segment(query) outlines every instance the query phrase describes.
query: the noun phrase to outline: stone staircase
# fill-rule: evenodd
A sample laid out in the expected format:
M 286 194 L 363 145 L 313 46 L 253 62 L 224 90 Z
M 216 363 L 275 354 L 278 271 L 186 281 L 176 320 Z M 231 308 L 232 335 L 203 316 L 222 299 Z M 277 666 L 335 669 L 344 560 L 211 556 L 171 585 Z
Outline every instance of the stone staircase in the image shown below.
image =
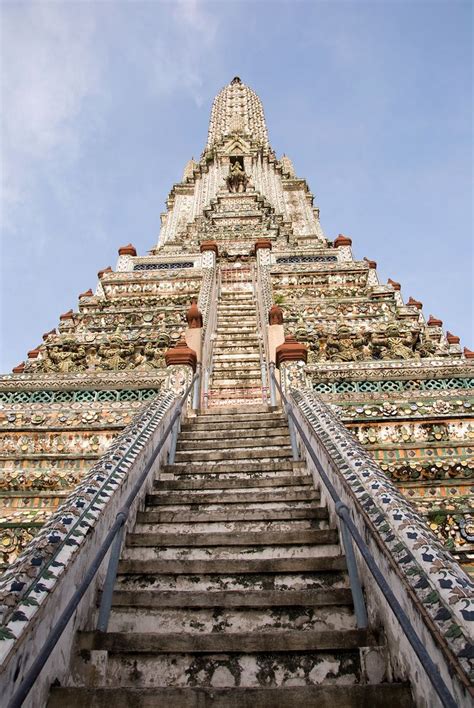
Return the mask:
M 249 270 L 235 276 L 248 274 L 248 280 L 232 281 L 233 272 L 229 269 L 228 271 L 222 270 L 222 283 L 220 297 L 217 306 L 217 318 L 216 339 L 214 345 L 213 372 L 209 398 L 209 406 L 228 405 L 240 403 L 253 403 L 258 404 L 262 402 L 262 384 L 257 329 L 257 312 Z
M 143 511 L 139 511 L 133 532 L 128 534 L 120 563 L 108 632 L 80 632 L 68 687 L 53 687 L 49 703 L 50 708 L 93 708 L 112 705 L 116 708 L 207 708 L 276 708 L 312 706 L 335 708 L 413 706 L 408 685 L 387 682 L 387 663 L 383 641 L 376 631 L 356 629 L 345 562 L 336 531 L 329 523 L 328 513 L 302 462 L 292 462 L 288 425 L 282 414 L 261 406 L 207 411 L 183 424 L 178 443 L 175 464 L 163 468 Z

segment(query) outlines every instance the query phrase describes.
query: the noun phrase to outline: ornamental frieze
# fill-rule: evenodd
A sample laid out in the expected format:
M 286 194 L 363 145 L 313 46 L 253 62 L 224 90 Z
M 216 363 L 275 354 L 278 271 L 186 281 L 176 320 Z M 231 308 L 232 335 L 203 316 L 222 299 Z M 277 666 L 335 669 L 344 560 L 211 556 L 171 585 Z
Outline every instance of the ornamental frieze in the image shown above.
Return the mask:
M 301 274 L 292 272 L 287 273 L 273 272 L 273 266 L 271 272 L 272 281 L 274 288 L 283 289 L 293 287 L 298 288 L 317 287 L 334 290 L 337 286 L 358 287 L 356 293 L 361 295 L 364 294 L 367 281 L 367 270 L 360 272 L 323 273 L 315 272 Z M 341 296 L 345 296 L 352 295 L 346 289 L 340 290 Z
M 81 313 L 92 313 L 112 311 L 115 312 L 134 312 L 139 308 L 146 307 L 148 311 L 153 312 L 156 310 L 174 310 L 188 307 L 190 303 L 189 298 L 185 295 L 164 294 L 161 296 L 149 297 L 143 298 L 139 296 L 128 298 L 115 298 L 111 300 L 99 299 L 98 297 L 94 303 L 79 301 L 79 309 Z
M 110 329 L 116 329 L 117 327 L 139 329 L 146 331 L 147 336 L 153 336 L 159 334 L 160 330 L 164 329 L 172 329 L 185 324 L 185 316 L 182 310 L 185 310 L 184 306 L 181 311 L 177 311 L 173 308 L 168 308 L 164 310 L 124 312 L 123 311 L 102 313 L 81 313 L 74 324 L 74 334 L 81 334 L 91 330 L 91 334 L 96 330 L 102 331 Z
M 410 379 L 420 380 L 427 379 L 457 377 L 465 377 L 474 378 L 474 367 L 463 359 L 453 359 L 447 360 L 432 358 L 425 361 L 393 361 L 388 365 L 383 361 L 357 362 L 346 362 L 342 368 L 339 364 L 332 364 L 328 362 L 306 367 L 307 374 L 316 382 L 348 380 L 355 381 L 359 380 Z
M 441 421 L 425 421 L 421 422 L 405 421 L 400 424 L 392 423 L 388 424 L 356 425 L 350 425 L 351 432 L 356 435 L 361 443 L 365 445 L 373 445 L 380 444 L 389 445 L 393 444 L 397 445 L 416 442 L 422 442 L 435 443 L 441 441 L 464 441 L 474 444 L 474 420 L 453 420 L 445 419 Z
M 5 567 L 11 564 L 37 533 L 39 525 L 19 526 L 12 528 L 4 528 L 0 523 L 0 567 Z
M 65 455 L 69 454 L 82 455 L 83 453 L 102 454 L 114 438 L 116 431 L 104 431 L 92 432 L 88 431 L 78 432 L 45 432 L 39 431 L 32 433 L 17 433 L 13 431 L 1 432 L 0 439 L 1 450 L 0 459 L 10 456 L 21 457 L 33 454 L 37 455 L 46 454 L 58 454 Z
M 416 461 L 394 460 L 387 462 L 383 455 L 373 454 L 384 473 L 398 485 L 409 482 L 417 484 L 432 483 L 429 487 L 434 496 L 438 484 L 453 479 L 458 482 L 474 480 L 474 462 L 471 452 L 470 459 L 459 459 L 455 460 L 449 459 L 440 460 L 436 462 L 420 459 Z
M 57 392 L 54 401 L 91 400 L 127 400 L 125 396 L 130 395 L 130 400 L 135 400 L 135 390 L 141 396 L 148 390 L 148 397 L 153 396 L 153 391 L 160 388 L 164 379 L 166 371 L 138 370 L 134 369 L 132 373 L 128 371 L 106 372 L 89 372 L 59 373 L 51 375 L 38 371 L 16 374 L 7 374 L 0 377 L 0 402 L 13 401 L 9 393 L 15 393 L 13 402 L 36 400 L 30 398 L 29 393 L 34 392 L 41 396 L 46 395 L 53 391 Z
M 175 330 L 173 339 L 167 332 L 161 332 L 152 340 L 132 339 L 129 332 L 127 336 L 116 333 L 107 338 L 103 335 L 89 335 L 84 337 L 82 341 L 69 337 L 62 339 L 56 336 L 56 342 L 42 346 L 38 357 L 27 362 L 26 371 L 34 371 L 66 373 L 78 371 L 92 371 L 99 370 L 118 371 L 126 369 L 163 369 L 165 365 L 163 353 L 170 345 L 173 340 L 178 340 L 182 330 Z
M 78 484 L 93 463 L 93 460 L 88 459 L 83 462 L 87 462 L 87 467 L 81 470 L 77 469 L 66 469 L 55 467 L 51 467 L 47 470 L 31 470 L 23 467 L 19 469 L 4 469 L 0 470 L 0 491 L 21 492 L 68 491 Z M 0 508 L 4 506 L 4 499 L 0 499 Z
M 195 293 L 199 290 L 199 282 L 193 278 L 186 280 L 156 280 L 152 282 L 133 282 L 122 284 L 104 283 L 103 287 L 107 297 L 119 296 L 152 295 L 167 293 L 176 294 L 185 294 L 189 297 L 193 297 Z
M 28 408 L 24 403 L 11 404 L 0 409 L 0 429 L 30 428 L 34 429 L 71 428 L 86 429 L 123 426 L 128 424 L 136 413 L 144 404 L 139 400 L 110 403 L 106 402 L 102 403 L 97 402 L 84 404 L 76 403 L 68 407 L 60 403 L 31 404 Z
M 373 401 L 358 402 L 340 401 L 336 404 L 331 400 L 331 406 L 344 422 L 355 420 L 394 418 L 418 418 L 455 416 L 467 416 L 471 418 L 474 407 L 474 397 L 454 398 L 455 393 L 448 391 L 440 391 L 437 398 L 419 398 L 413 399 L 413 394 L 405 393 L 407 400 Z

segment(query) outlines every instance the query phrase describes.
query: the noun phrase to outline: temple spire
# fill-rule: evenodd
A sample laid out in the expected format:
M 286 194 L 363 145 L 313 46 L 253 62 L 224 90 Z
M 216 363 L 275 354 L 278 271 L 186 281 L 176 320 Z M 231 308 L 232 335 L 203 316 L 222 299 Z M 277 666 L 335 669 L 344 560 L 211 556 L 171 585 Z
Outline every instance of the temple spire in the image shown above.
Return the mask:
M 240 78 L 236 75 L 228 85 L 221 90 L 214 100 L 211 113 L 206 151 L 210 149 L 230 135 L 240 134 L 258 143 L 263 147 L 268 148 L 269 144 L 263 105 L 255 92 L 242 82 Z

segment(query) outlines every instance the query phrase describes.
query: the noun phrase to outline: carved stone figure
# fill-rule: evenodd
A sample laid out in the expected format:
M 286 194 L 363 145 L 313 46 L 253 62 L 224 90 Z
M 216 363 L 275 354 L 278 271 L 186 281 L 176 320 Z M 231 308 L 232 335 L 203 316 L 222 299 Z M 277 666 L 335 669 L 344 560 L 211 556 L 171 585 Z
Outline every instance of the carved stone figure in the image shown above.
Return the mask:
M 133 345 L 128 344 L 120 335 L 115 334 L 110 337 L 109 342 L 103 343 L 99 346 L 98 354 L 101 359 L 101 368 L 114 371 L 123 370 L 129 367 L 130 359 L 134 349 Z
M 245 192 L 249 181 L 249 177 L 245 172 L 238 160 L 237 160 L 232 164 L 230 164 L 229 173 L 226 179 L 227 186 L 230 192 L 237 193 L 241 193 Z
M 338 326 L 335 336 L 331 334 L 328 338 L 326 348 L 326 358 L 333 361 L 352 361 L 361 360 L 365 353 L 363 350 L 366 341 L 365 337 L 358 334 L 352 333 L 350 329 L 347 325 L 342 324 Z
M 375 354 L 376 358 L 384 360 L 406 360 L 415 358 L 419 358 L 419 354 L 414 351 L 414 343 L 412 334 L 409 330 L 404 330 L 395 324 L 391 324 L 383 331 L 378 333 L 374 338 Z

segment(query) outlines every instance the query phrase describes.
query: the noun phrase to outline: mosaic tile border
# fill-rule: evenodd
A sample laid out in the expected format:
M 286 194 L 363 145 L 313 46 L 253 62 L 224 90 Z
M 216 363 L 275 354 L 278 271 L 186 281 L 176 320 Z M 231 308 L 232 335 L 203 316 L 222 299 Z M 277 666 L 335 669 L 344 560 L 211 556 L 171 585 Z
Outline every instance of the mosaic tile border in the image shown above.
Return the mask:
M 313 389 L 316 393 L 329 394 L 352 393 L 371 393 L 378 392 L 382 393 L 406 391 L 434 391 L 443 390 L 474 389 L 474 378 L 467 378 L 420 379 L 404 380 L 391 379 L 383 380 L 362 380 L 358 381 L 346 380 L 331 382 L 312 382 Z
M 334 415 L 330 408 L 313 392 L 292 390 L 293 397 L 305 418 L 334 460 L 362 511 L 376 530 L 388 555 L 395 563 L 444 642 L 448 645 L 466 677 L 472 674 L 471 658 L 473 649 L 471 641 L 474 629 L 474 583 L 439 542 L 422 517 L 390 481 L 357 440 Z
M 59 579 L 102 514 L 108 502 L 126 478 L 137 457 L 152 433 L 157 429 L 175 398 L 174 393 L 165 389 L 146 409 L 138 414 L 134 420 L 112 443 L 106 452 L 69 496 L 61 507 L 47 522 L 24 551 L 0 578 L 0 661 L 9 653 L 14 643 L 25 631 L 28 625 Z M 129 457 L 124 457 L 132 445 L 136 445 Z
M 86 402 L 98 402 L 111 401 L 115 402 L 130 401 L 148 401 L 158 394 L 160 390 L 159 388 L 152 388 L 150 389 L 111 389 L 107 390 L 97 389 L 59 390 L 9 391 L 0 391 L 0 403 L 9 404 L 14 404 L 23 403 L 27 404 L 38 403 L 63 403 Z

